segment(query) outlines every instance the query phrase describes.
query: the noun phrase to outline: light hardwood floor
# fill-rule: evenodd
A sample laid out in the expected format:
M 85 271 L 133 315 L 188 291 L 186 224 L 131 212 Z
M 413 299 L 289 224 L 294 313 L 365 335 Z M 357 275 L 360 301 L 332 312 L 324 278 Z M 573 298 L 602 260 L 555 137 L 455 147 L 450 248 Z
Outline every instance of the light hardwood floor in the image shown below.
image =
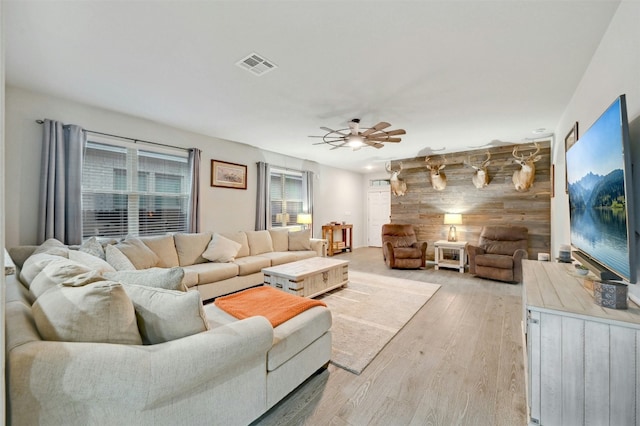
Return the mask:
M 440 284 L 441 288 L 379 354 L 359 376 L 333 366 L 311 378 L 257 421 L 255 425 L 525 425 L 526 410 L 521 328 L 521 285 L 506 284 L 475 278 L 467 273 L 461 274 L 456 270 L 434 270 L 430 264 L 426 270 L 388 270 L 382 259 L 381 248 L 360 248 L 351 253 L 339 254 L 336 258 L 350 260 L 349 269 Z

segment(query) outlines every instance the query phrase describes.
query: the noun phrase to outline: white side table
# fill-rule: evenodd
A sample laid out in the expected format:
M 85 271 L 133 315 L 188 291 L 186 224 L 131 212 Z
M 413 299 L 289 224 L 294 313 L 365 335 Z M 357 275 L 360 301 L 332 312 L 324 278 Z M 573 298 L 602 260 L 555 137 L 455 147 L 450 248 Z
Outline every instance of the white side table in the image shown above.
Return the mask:
M 439 268 L 447 268 L 458 269 L 460 273 L 464 273 L 467 260 L 467 253 L 466 251 L 467 241 L 458 241 L 452 242 L 445 240 L 439 240 L 434 243 L 435 251 L 435 264 L 434 269 L 439 271 Z M 444 255 L 445 251 L 446 250 L 458 251 L 458 259 L 446 259 Z

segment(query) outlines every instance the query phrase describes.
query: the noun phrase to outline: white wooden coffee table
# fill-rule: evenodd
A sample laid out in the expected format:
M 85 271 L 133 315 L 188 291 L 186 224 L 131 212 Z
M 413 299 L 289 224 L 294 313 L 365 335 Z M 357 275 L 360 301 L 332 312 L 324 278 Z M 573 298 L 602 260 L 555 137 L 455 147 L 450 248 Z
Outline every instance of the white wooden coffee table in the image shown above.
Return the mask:
M 348 261 L 343 260 L 331 259 L 323 257 L 316 257 L 262 269 L 265 284 L 282 290 L 292 294 L 311 298 L 336 288 L 348 285 Z

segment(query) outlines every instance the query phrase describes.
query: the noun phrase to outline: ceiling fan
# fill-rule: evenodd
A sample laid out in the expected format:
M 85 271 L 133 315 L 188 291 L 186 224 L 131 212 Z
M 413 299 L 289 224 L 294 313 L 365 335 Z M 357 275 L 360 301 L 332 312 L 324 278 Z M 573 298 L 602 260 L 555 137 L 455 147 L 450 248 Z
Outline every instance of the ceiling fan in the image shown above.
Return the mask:
M 311 136 L 309 137 L 322 138 L 322 142 L 313 143 L 314 145 L 327 144 L 332 146 L 331 150 L 344 147 L 351 148 L 355 151 L 365 146 L 371 146 L 378 149 L 383 147 L 385 142 L 399 143 L 402 139 L 396 136 L 406 134 L 405 129 L 399 129 L 386 131 L 384 130 L 392 125 L 383 121 L 370 128 L 360 128 L 360 119 L 355 118 L 349 122 L 349 128 L 334 130 L 327 127 L 319 127 L 328 133 L 322 136 Z

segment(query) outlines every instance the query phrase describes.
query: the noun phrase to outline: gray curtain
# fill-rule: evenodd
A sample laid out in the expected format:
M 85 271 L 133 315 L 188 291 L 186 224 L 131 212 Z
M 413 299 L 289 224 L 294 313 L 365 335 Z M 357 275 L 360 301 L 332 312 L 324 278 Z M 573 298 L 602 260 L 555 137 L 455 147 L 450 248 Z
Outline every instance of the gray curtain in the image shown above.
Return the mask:
M 303 202 L 303 211 L 310 214 L 313 214 L 313 181 L 314 173 L 311 171 L 304 171 L 303 174 L 304 180 L 306 187 L 306 196 Z
M 199 199 L 200 187 L 200 172 L 201 150 L 194 148 L 188 149 L 188 160 L 190 168 L 191 183 L 189 215 L 188 220 L 188 232 L 195 233 L 200 231 Z
M 269 189 L 270 185 L 270 165 L 264 162 L 257 162 L 257 192 L 256 209 L 255 230 L 266 230 L 270 221 L 270 210 L 269 206 L 270 202 L 270 193 Z
M 306 186 L 306 196 L 303 202 L 303 211 L 312 215 L 311 233 L 312 237 L 314 233 L 313 230 L 313 183 L 314 173 L 311 171 L 304 171 L 303 174 L 304 182 Z
M 66 244 L 80 244 L 82 240 L 82 218 L 81 183 L 83 154 L 86 143 L 86 135 L 83 129 L 76 125 L 65 125 L 60 122 L 46 119 L 43 125 L 44 130 L 41 169 L 41 184 L 38 221 L 39 225 L 38 234 L 39 244 L 50 238 L 55 238 Z

